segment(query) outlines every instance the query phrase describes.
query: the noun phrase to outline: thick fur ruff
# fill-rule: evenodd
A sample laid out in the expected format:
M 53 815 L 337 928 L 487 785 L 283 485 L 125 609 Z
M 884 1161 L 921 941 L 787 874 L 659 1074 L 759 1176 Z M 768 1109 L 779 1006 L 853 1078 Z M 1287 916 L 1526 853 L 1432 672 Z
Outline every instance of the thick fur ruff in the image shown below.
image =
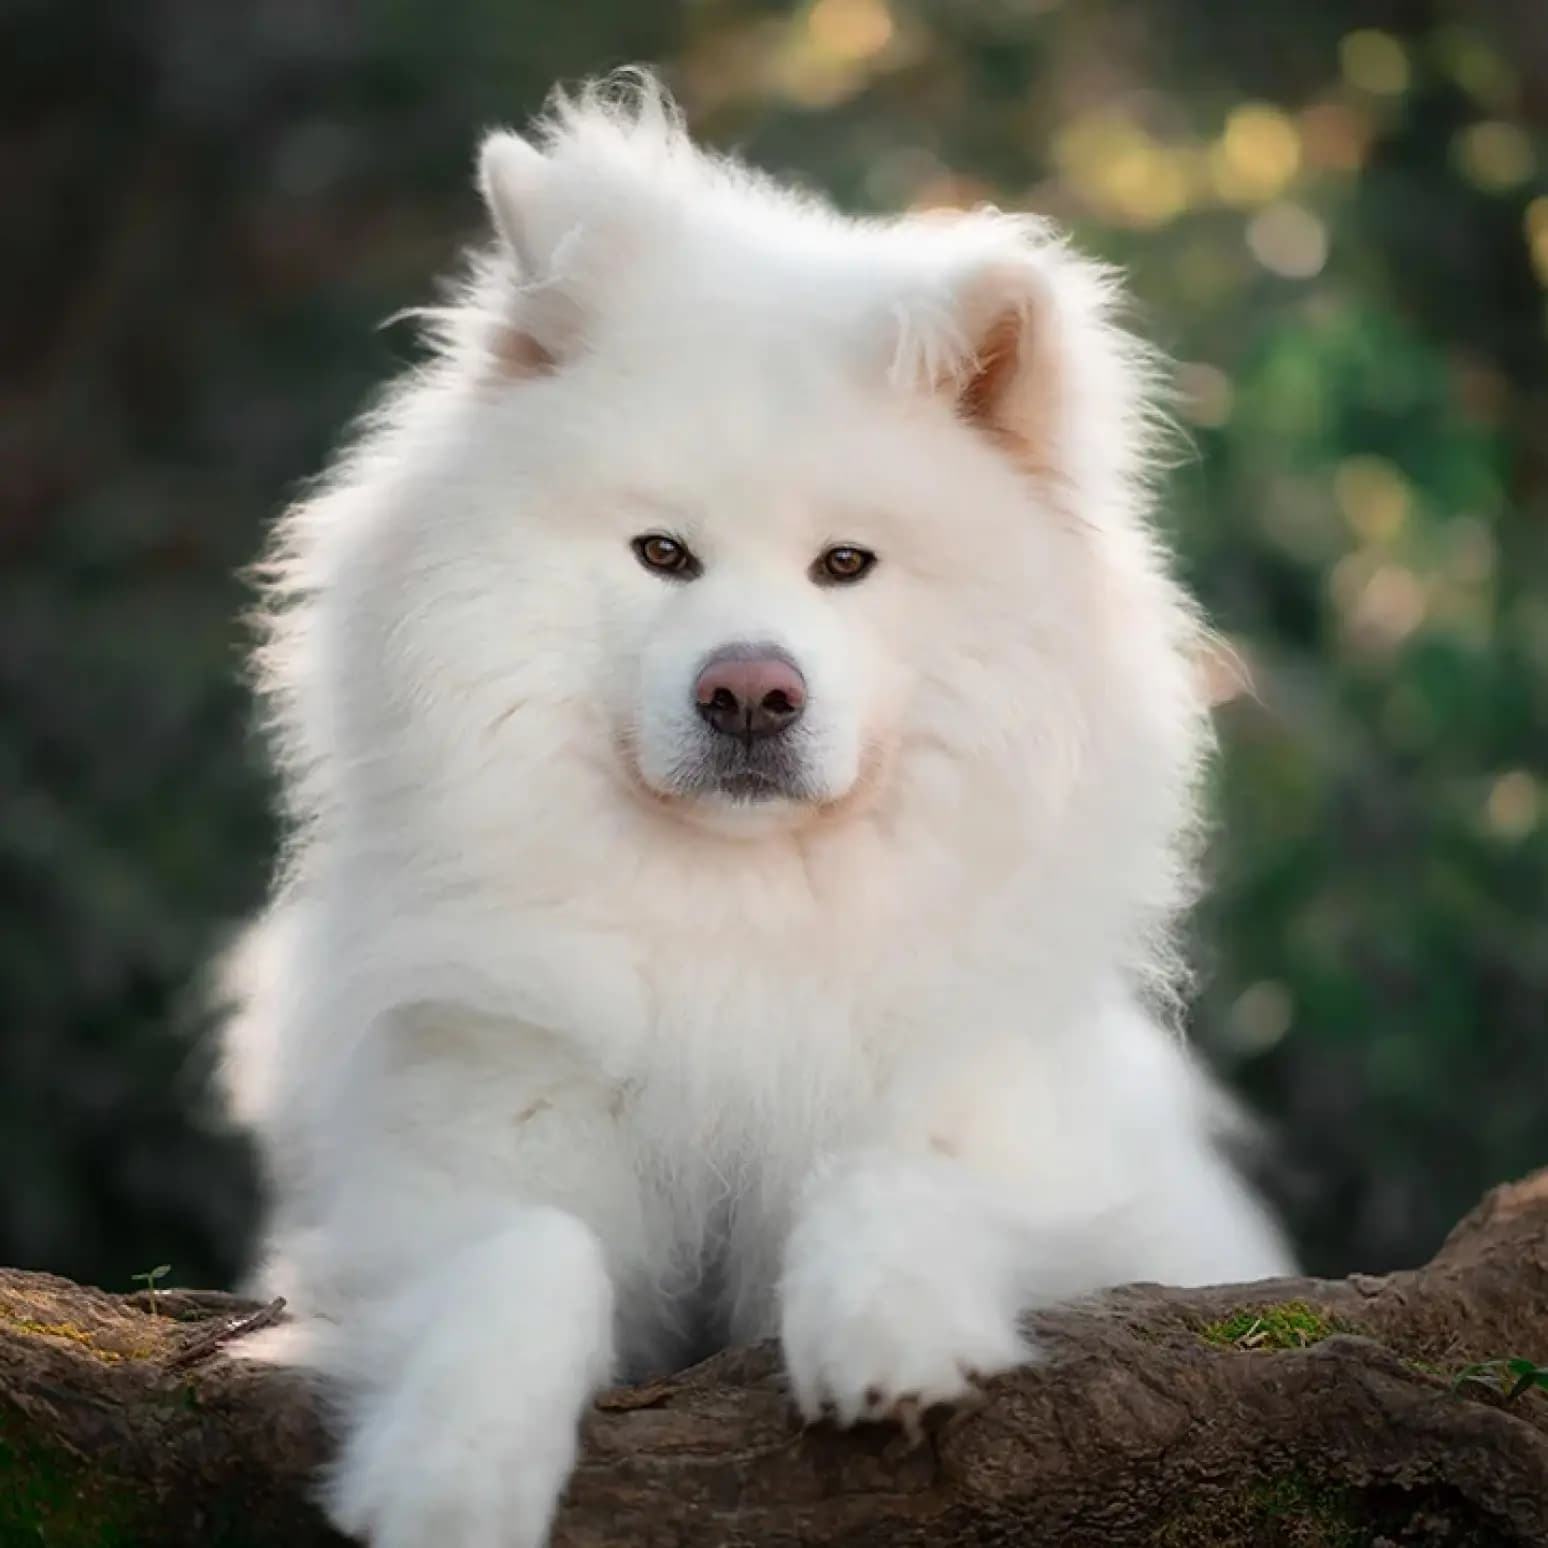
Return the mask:
M 725 1341 L 781 1336 L 799 1407 L 851 1422 L 959 1397 L 974 1378 L 1034 1356 L 1017 1327 L 1021 1309 L 1119 1282 L 1245 1280 L 1287 1268 L 1279 1236 L 1216 1151 L 1224 1106 L 1165 1023 L 1178 983 L 1169 930 L 1188 899 L 1198 771 L 1208 744 L 1193 611 L 1170 577 L 1149 521 L 1155 371 L 1115 318 L 1116 282 L 1035 220 L 993 212 L 856 222 L 692 146 L 660 91 L 638 78 L 558 100 L 530 137 L 491 135 L 480 168 L 496 239 L 448 305 L 429 312 L 432 361 L 391 393 L 317 491 L 284 518 L 268 567 L 260 669 L 294 832 L 272 907 L 233 958 L 227 1073 L 233 1109 L 260 1137 L 274 1196 L 263 1283 L 297 1314 L 250 1352 L 317 1369 L 338 1401 L 343 1446 L 326 1493 L 337 1523 L 381 1548 L 530 1548 L 542 1541 L 573 1456 L 575 1420 L 599 1383 L 678 1365 Z M 799 672 L 805 703 L 779 744 L 719 739 L 706 724 L 704 663 L 729 647 Z M 636 540 L 669 537 L 694 568 L 653 572 Z M 876 558 L 851 585 L 822 569 L 835 544 Z

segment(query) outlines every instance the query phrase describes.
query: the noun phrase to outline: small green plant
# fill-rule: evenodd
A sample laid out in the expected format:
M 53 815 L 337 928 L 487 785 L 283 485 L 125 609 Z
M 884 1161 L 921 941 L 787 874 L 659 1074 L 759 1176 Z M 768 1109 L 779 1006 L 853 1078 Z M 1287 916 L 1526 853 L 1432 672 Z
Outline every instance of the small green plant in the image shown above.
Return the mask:
M 1207 1324 L 1199 1330 L 1202 1337 L 1210 1343 L 1234 1348 L 1282 1350 L 1308 1347 L 1338 1330 L 1335 1322 L 1301 1300 L 1276 1305 L 1241 1310 L 1217 1322 Z
M 1525 1358 L 1513 1357 L 1478 1362 L 1463 1367 L 1456 1376 L 1454 1386 L 1458 1389 L 1469 1383 L 1492 1386 L 1503 1394 L 1504 1401 L 1512 1403 L 1533 1387 L 1548 1392 L 1548 1366 Z
M 134 1281 L 144 1281 L 147 1290 L 151 1316 L 158 1315 L 156 1296 L 158 1283 L 171 1272 L 171 1265 L 161 1264 L 148 1271 L 130 1276 Z

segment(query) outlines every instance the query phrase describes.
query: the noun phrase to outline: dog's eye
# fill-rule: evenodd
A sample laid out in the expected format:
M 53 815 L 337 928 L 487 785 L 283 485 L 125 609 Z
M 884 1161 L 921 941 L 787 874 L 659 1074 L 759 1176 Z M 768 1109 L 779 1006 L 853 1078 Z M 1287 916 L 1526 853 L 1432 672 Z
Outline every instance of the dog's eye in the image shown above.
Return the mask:
M 813 566 L 812 578 L 820 584 L 851 584 L 866 576 L 877 563 L 876 554 L 853 545 L 836 545 L 824 551 Z
M 680 579 L 692 579 L 701 572 L 700 564 L 685 544 L 665 534 L 647 534 L 634 538 L 631 546 L 642 565 L 653 572 Z

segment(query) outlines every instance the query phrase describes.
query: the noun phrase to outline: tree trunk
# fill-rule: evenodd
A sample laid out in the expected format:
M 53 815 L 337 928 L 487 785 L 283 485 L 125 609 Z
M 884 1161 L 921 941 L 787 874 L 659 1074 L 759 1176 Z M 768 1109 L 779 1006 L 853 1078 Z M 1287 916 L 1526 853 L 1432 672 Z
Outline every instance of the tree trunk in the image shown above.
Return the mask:
M 1139 1285 L 1029 1319 L 1046 1361 L 992 1382 L 972 1411 L 930 1416 L 917 1443 L 892 1428 L 802 1429 L 790 1411 L 772 1348 L 733 1349 L 669 1381 L 604 1394 L 587 1420 L 584 1454 L 556 1529 L 556 1548 L 836 1548 L 1029 1544 L 1029 1548 L 1321 1548 L 1433 1543 L 1448 1548 L 1548 1544 L 1548 1394 L 1533 1387 L 1509 1401 L 1497 1385 L 1453 1382 L 1462 1364 L 1512 1356 L 1548 1363 L 1548 1171 L 1494 1192 L 1458 1227 L 1428 1267 L 1382 1279 L 1290 1280 L 1189 1292 Z M 224 1357 L 236 1319 L 278 1315 L 221 1295 L 177 1292 L 117 1297 L 44 1275 L 0 1271 L 0 1543 L 89 1548 L 303 1548 L 337 1542 L 308 1501 L 311 1478 L 329 1448 L 317 1405 L 303 1380 Z

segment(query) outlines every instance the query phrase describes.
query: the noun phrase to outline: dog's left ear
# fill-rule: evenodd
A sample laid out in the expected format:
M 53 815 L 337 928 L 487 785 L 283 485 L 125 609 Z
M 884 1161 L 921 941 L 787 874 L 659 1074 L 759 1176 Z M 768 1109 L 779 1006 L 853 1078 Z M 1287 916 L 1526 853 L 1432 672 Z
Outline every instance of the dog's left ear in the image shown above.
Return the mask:
M 918 228 L 922 247 L 939 242 L 934 274 L 893 310 L 893 381 L 907 390 L 946 399 L 960 420 L 990 437 L 1024 468 L 1082 492 L 1086 508 L 1099 510 L 1129 498 L 1131 482 L 1144 472 L 1152 443 L 1148 402 L 1154 391 L 1154 373 L 1144 349 L 1114 319 L 1119 290 L 1111 272 L 1078 256 L 1042 224 L 993 214 L 965 216 Z
M 1039 251 L 1013 248 L 950 262 L 946 275 L 894 309 L 893 381 L 905 389 L 947 399 L 963 421 L 994 437 L 1022 460 L 1044 465 L 1049 458 L 1065 382 L 1060 338 L 1063 331 L 1052 276 Z
M 954 312 L 961 345 L 953 358 L 949 358 L 934 388 L 951 396 L 961 418 L 989 432 L 1031 447 L 1039 441 L 1044 414 L 1034 387 L 1036 376 L 1043 376 L 1045 390 L 1052 385 L 1045 376 L 1053 368 L 1043 345 L 1049 322 L 1037 275 L 1030 266 L 992 264 L 959 285 Z

